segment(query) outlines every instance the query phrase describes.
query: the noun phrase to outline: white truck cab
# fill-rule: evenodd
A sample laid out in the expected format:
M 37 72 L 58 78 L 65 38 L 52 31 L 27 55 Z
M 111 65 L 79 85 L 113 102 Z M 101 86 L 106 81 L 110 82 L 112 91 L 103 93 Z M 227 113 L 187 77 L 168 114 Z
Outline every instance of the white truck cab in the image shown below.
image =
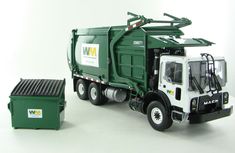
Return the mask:
M 179 122 L 184 122 L 182 121 L 188 120 L 192 123 L 198 123 L 207 121 L 219 118 L 230 115 L 232 107 L 226 107 L 228 100 L 229 95 L 226 91 L 227 74 L 226 65 L 226 61 L 221 57 L 214 58 L 208 54 L 202 54 L 201 58 L 190 58 L 186 56 L 182 56 L 162 55 L 160 59 L 159 80 L 158 89 L 165 93 L 169 99 L 171 106 L 179 109 L 172 109 L 171 116 L 172 120 Z

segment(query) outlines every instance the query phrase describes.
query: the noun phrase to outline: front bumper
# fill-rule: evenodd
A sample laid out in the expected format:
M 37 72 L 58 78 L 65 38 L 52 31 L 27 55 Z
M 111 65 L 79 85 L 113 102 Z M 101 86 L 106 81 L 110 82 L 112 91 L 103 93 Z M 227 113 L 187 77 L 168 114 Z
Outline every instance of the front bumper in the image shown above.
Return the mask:
M 231 108 L 228 108 L 216 111 L 211 113 L 201 114 L 190 114 L 189 117 L 189 123 L 192 124 L 200 123 L 209 121 L 221 118 L 226 117 L 231 115 L 233 111 L 233 106 L 229 107 Z

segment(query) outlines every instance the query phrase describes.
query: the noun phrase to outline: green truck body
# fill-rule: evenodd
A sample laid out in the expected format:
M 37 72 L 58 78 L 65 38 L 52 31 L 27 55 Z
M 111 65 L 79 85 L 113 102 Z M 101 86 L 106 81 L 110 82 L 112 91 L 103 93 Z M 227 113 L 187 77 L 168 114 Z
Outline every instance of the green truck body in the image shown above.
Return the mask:
M 95 79 L 105 84 L 128 89 L 133 89 L 143 95 L 145 93 L 149 90 L 149 78 L 151 74 L 150 72 L 152 68 L 148 60 L 154 56 L 153 49 L 158 48 L 177 48 L 199 46 L 207 46 L 212 44 L 212 43 L 203 39 L 193 39 L 183 44 L 180 44 L 172 40 L 161 38 L 154 38 L 154 36 L 172 36 L 179 37 L 183 35 L 183 33 L 180 29 L 180 27 L 172 26 L 162 26 L 148 27 L 134 28 L 129 31 L 125 31 L 128 26 L 113 26 L 109 27 L 94 28 L 80 29 L 73 30 L 72 51 L 68 57 L 71 62 L 71 67 L 73 74 Z M 90 64 L 86 65 L 81 62 L 86 55 L 96 60 L 98 64 L 94 65 Z M 98 48 L 93 46 L 89 47 L 89 44 L 98 44 Z M 121 34 L 123 35 L 116 41 L 115 39 Z M 84 44 L 88 44 L 88 46 L 81 46 Z M 110 45 L 115 42 L 114 46 Z

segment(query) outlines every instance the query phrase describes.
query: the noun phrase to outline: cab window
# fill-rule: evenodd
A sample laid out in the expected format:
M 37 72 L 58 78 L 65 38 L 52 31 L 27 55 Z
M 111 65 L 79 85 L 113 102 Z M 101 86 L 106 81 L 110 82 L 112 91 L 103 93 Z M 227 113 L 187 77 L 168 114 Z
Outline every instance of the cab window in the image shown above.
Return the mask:
M 165 74 L 164 79 L 169 82 L 171 83 L 182 84 L 182 65 L 181 63 L 171 62 L 167 62 L 165 66 Z

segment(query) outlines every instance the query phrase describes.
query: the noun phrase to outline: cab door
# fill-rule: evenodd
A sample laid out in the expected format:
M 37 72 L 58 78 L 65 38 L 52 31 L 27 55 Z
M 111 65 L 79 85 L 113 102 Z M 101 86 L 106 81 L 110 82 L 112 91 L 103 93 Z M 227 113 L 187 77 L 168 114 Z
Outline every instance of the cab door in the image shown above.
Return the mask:
M 161 74 L 159 82 L 159 89 L 163 91 L 168 97 L 172 105 L 180 106 L 181 105 L 180 102 L 182 100 L 183 78 L 182 80 L 183 72 L 183 65 L 182 60 L 178 59 L 173 59 L 169 60 L 169 58 L 163 58 L 166 60 L 161 60 L 160 64 L 160 68 Z

